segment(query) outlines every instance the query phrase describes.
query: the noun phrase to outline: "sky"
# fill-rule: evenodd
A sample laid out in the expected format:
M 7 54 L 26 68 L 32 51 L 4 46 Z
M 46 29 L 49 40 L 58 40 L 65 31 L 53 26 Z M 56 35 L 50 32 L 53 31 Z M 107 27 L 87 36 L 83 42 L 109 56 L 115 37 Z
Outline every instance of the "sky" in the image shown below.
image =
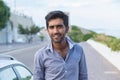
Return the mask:
M 120 38 L 120 0 L 4 0 L 7 5 L 11 8 L 11 12 L 15 12 L 23 14 L 33 18 L 33 22 L 34 21 L 36 25 L 41 26 L 45 26 L 45 20 L 44 18 L 47 13 L 54 10 L 61 10 L 65 12 L 68 12 L 70 17 L 70 25 L 76 25 L 85 28 L 98 31 L 99 32 L 105 33 L 107 34 L 114 35 Z

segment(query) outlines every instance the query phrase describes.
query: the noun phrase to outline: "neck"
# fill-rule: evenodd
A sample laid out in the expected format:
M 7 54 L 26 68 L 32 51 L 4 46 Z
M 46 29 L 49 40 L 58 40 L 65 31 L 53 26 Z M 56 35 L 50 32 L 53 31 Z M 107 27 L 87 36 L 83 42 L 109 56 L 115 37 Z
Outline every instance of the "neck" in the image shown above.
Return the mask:
M 68 48 L 68 44 L 66 38 L 64 38 L 64 40 L 60 43 L 53 43 L 53 48 L 56 50 L 62 50 L 66 48 L 67 46 Z

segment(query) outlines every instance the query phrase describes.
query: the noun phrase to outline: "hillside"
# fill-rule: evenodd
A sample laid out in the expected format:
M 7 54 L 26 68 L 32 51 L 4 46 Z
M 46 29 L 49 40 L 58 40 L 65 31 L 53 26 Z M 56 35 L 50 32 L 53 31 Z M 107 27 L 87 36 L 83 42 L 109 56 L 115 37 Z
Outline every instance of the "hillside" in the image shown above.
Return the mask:
M 76 42 L 86 41 L 90 39 L 92 39 L 96 41 L 106 45 L 112 49 L 110 50 L 116 51 L 120 51 L 120 39 L 117 38 L 113 36 L 108 35 L 101 33 L 99 33 L 99 34 L 91 30 L 86 29 L 75 25 L 72 25 L 71 28 L 71 32 L 68 33 L 68 37 L 69 35 L 71 39 Z
M 79 27 L 81 31 L 83 34 L 87 34 L 91 32 L 90 30 L 80 27 Z

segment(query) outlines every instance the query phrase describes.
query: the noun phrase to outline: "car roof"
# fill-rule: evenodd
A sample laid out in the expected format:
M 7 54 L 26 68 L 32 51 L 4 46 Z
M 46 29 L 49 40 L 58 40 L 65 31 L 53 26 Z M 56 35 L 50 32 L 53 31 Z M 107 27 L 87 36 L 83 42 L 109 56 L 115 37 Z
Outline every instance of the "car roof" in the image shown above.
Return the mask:
M 0 55 L 0 61 L 1 59 L 6 60 L 15 60 L 15 58 L 9 55 L 1 54 Z
M 0 68 L 2 68 L 9 65 L 16 64 L 20 64 L 24 65 L 24 64 L 18 61 L 13 57 L 8 55 L 1 55 L 0 53 Z

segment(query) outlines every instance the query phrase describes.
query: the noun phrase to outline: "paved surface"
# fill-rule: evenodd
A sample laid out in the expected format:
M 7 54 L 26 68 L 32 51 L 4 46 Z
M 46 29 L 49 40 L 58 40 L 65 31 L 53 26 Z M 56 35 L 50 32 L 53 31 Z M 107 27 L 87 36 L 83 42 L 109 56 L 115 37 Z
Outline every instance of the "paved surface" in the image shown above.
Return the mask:
M 86 60 L 88 68 L 88 70 L 89 80 L 120 80 L 120 71 L 110 63 L 102 56 L 94 49 L 88 44 L 86 43 L 80 43 L 80 44 L 83 48 L 86 56 Z
M 38 45 L 44 42 L 35 42 L 33 43 L 17 43 L 5 45 L 6 44 L 0 44 L 0 53 L 3 53 L 15 50 L 28 47 L 35 45 Z
M 17 50 L 11 51 L 12 52 L 8 52 L 6 53 L 12 56 L 18 60 L 23 63 L 33 72 L 33 66 L 34 58 L 34 54 L 45 44 L 40 44 L 42 45 L 37 45 L 29 47 L 30 48 L 25 48 Z
M 106 59 L 112 64 L 120 71 L 120 50 L 119 52 L 117 51 L 113 51 L 108 47 L 106 46 L 108 45 L 103 44 L 93 40 L 88 40 L 87 43 L 91 45 L 94 49 L 98 51 L 100 54 L 101 55 Z
M 2 46 L 2 50 L 0 47 L 0 51 L 1 53 L 0 54 L 5 54 L 10 55 L 17 59 L 19 61 L 23 63 L 32 71 L 33 71 L 33 60 L 34 62 L 33 58 L 34 60 L 34 55 L 38 49 L 40 49 L 43 45 L 47 44 L 45 40 L 44 42 L 40 42 L 28 44 L 19 44 L 5 45 L 0 45 L 1 48 Z
M 94 49 L 87 43 L 85 42 L 79 44 L 83 47 L 83 48 L 85 52 L 87 65 L 88 67 L 88 72 L 89 80 L 120 80 L 120 71 L 117 69 L 102 56 Z M 38 46 L 32 46 L 35 45 L 37 44 L 30 44 L 28 45 L 20 45 L 22 46 L 14 45 L 9 45 L 8 47 L 3 48 L 4 49 L 4 52 L 8 53 L 7 52 L 7 51 L 13 56 L 17 59 L 21 61 L 22 62 L 26 63 L 26 65 L 28 65 L 32 70 L 33 66 L 33 55 L 38 48 L 41 48 Z M 20 48 L 23 47 L 23 49 L 20 49 L 17 51 L 19 53 L 16 53 L 16 51 L 13 50 Z M 25 50 L 24 47 L 28 47 L 27 46 L 31 47 L 30 46 L 36 47 L 34 48 L 32 48 L 32 47 L 28 49 L 26 48 Z M 28 58 L 28 54 L 24 54 L 27 53 L 29 53 L 29 56 Z M 7 49 L 11 50 L 12 51 L 8 51 Z M 12 47 L 10 49 L 9 46 L 10 46 Z M 1 51 L 2 51 L 1 47 L 0 50 Z M 5 50 L 6 49 L 6 52 Z

